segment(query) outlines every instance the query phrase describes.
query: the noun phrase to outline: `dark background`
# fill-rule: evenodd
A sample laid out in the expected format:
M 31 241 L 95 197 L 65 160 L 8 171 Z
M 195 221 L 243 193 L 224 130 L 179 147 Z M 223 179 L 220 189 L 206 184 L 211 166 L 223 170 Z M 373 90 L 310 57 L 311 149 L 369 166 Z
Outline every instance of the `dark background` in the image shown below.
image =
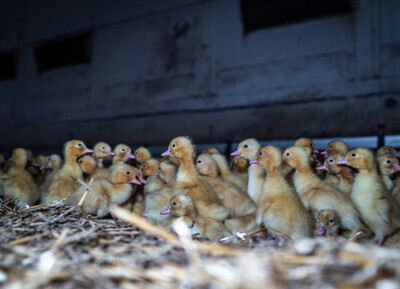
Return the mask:
M 0 151 L 8 151 L 17 146 L 39 151 L 61 150 L 63 143 L 72 138 L 80 138 L 90 147 L 100 140 L 115 145 L 123 141 L 134 148 L 140 145 L 166 147 L 172 138 L 179 135 L 190 135 L 198 145 L 237 142 L 245 138 L 254 137 L 266 142 L 291 141 L 300 137 L 329 140 L 334 138 L 376 136 L 378 123 L 386 123 L 386 135 L 397 135 L 400 131 L 399 97 L 400 85 L 400 1 L 394 0 L 324 0 L 241 1 L 221 0 L 94 1 L 12 0 L 0 2 Z M 374 137 L 369 145 L 377 144 Z

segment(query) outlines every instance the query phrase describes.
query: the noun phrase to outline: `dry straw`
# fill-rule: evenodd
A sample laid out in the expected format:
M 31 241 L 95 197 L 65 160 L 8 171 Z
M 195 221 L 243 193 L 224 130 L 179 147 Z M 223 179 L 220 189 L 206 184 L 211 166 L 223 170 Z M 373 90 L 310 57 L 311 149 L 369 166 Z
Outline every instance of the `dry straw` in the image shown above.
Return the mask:
M 213 243 L 191 237 L 186 227 L 179 222 L 173 224 L 175 232 L 168 231 L 123 208 L 110 204 L 109 208 L 114 218 L 101 218 L 86 216 L 77 208 L 67 206 L 61 201 L 18 210 L 11 204 L 0 204 L 0 287 L 5 288 L 399 288 L 400 280 L 400 250 L 396 248 L 379 247 L 371 243 L 358 243 L 340 238 L 336 239 L 316 238 L 278 245 L 272 240 L 259 238 L 255 235 L 233 237 L 230 244 Z

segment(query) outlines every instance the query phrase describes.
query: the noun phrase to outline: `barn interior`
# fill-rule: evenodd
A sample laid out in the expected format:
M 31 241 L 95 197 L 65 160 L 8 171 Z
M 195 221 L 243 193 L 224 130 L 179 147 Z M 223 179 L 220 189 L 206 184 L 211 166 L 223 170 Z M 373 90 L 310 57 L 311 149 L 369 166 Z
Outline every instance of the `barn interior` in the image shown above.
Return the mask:
M 122 143 L 134 150 L 144 145 L 156 158 L 167 149 L 171 140 L 179 136 L 189 136 L 199 153 L 213 146 L 230 161 L 230 156 L 244 139 L 256 138 L 262 146 L 272 145 L 284 150 L 301 138 L 310 138 L 321 153 L 332 140 L 342 140 L 352 148 L 364 147 L 375 151 L 384 145 L 400 149 L 400 41 L 400 0 L 168 0 L 68 0 L 9 0 L 0 2 L 0 154 L 9 159 L 14 148 L 25 148 L 37 155 L 63 154 L 63 144 L 72 139 L 82 140 L 89 149 L 102 140 L 113 148 Z M 223 242 L 211 242 L 206 238 L 190 236 L 190 232 L 177 223 L 165 228 L 145 220 L 133 212 L 106 202 L 111 215 L 96 217 L 63 202 L 40 203 L 24 208 L 5 201 L 0 202 L 0 287 L 8 288 L 361 288 L 400 289 L 400 231 L 396 231 L 388 243 L 378 245 L 376 240 L 363 240 L 355 230 L 343 236 L 311 238 L 290 243 L 264 236 L 261 231 L 235 232 Z

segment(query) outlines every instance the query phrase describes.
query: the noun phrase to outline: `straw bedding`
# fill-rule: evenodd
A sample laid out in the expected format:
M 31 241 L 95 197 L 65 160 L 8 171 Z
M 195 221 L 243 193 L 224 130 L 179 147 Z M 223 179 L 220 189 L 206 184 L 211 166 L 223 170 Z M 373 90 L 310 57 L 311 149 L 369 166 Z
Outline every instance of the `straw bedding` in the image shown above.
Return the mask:
M 227 244 L 210 242 L 191 237 L 186 227 L 178 222 L 173 223 L 175 232 L 167 231 L 122 208 L 110 205 L 113 217 L 100 219 L 96 217 L 84 216 L 76 208 L 67 206 L 60 202 L 39 205 L 18 211 L 12 203 L 0 205 L 0 285 L 4 288 L 400 288 L 400 250 L 395 248 L 379 247 L 371 243 L 357 243 L 340 238 L 336 239 L 316 238 L 283 244 L 279 244 L 274 241 L 254 236 L 234 236 Z

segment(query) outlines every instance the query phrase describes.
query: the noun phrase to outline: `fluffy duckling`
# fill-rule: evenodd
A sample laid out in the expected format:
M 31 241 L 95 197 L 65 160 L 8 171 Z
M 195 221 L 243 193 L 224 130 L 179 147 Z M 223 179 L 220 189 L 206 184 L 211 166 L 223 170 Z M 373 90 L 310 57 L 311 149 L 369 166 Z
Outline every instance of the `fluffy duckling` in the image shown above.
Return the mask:
M 248 179 L 247 192 L 253 201 L 258 205 L 258 199 L 262 191 L 264 181 L 266 174 L 264 168 L 257 164 L 249 165 L 248 174 Z M 255 160 L 257 153 L 261 146 L 259 142 L 255 139 L 251 138 L 252 139 L 247 139 L 238 144 L 238 149 L 231 154 L 231 156 L 237 156 L 235 155 L 241 156 L 245 158 L 249 161 Z
M 106 169 L 98 167 L 98 163 L 96 159 L 93 156 L 89 155 L 83 155 L 83 156 L 79 158 L 78 163 L 79 167 L 81 168 L 82 172 L 88 174 L 89 178 L 100 179 L 109 179 L 110 177 L 110 171 Z
M 212 218 L 202 217 L 197 214 L 196 207 L 193 201 L 189 196 L 182 194 L 177 194 L 171 198 L 168 208 L 159 213 L 163 215 L 166 214 L 170 214 L 181 219 L 188 227 L 192 235 L 198 235 L 199 237 L 208 238 L 214 241 L 218 241 L 222 238 L 230 236 L 230 233 L 222 223 Z
M 111 151 L 111 148 L 107 143 L 103 142 L 99 142 L 94 146 L 93 151 L 93 156 L 96 160 L 96 163 L 99 168 L 104 168 L 103 161 L 106 158 L 110 156 L 114 156 L 116 154 Z
M 387 191 L 378 173 L 374 155 L 370 150 L 363 148 L 357 148 L 348 152 L 345 159 L 337 163 L 341 164 L 345 164 L 359 170 L 354 182 L 350 197 L 360 213 L 363 220 L 370 228 L 374 232 L 375 236 L 378 240 L 378 244 L 383 244 L 385 237 L 393 233 L 400 225 L 400 211 L 396 203 L 392 201 L 390 194 Z
M 136 160 L 139 164 L 141 164 L 147 160 L 153 157 L 150 151 L 146 148 L 142 146 L 142 147 L 137 148 L 134 153 Z
M 325 160 L 324 165 L 316 168 L 320 170 L 324 170 L 328 171 L 328 175 L 326 177 L 325 181 L 329 182 L 332 185 L 336 187 L 347 196 L 350 196 L 355 177 L 355 175 L 353 171 L 350 167 L 337 164 L 338 161 L 343 159 L 346 156 L 339 154 L 334 154 L 336 155 L 331 155 Z
M 140 184 L 136 177 L 135 173 L 132 167 L 126 164 L 118 164 L 112 169 L 110 180 L 102 179 L 97 179 L 92 183 L 91 188 L 102 196 L 107 202 L 111 202 L 119 205 L 123 203 L 131 196 L 132 190 L 131 183 Z M 94 214 L 100 217 L 102 217 L 109 213 L 107 203 L 95 193 L 89 191 L 82 204 L 83 209 L 87 213 Z M 80 186 L 77 190 L 73 192 L 66 202 L 74 206 L 78 204 L 86 191 L 86 187 Z
M 333 155 L 338 154 L 346 155 L 348 153 L 349 149 L 349 147 L 347 143 L 341 140 L 334 140 L 330 142 L 329 142 L 325 151 L 321 152 L 322 155 L 326 155 L 329 156 Z
M 229 214 L 228 210 L 222 206 L 221 202 L 210 186 L 206 183 L 204 179 L 199 176 L 194 163 L 195 152 L 195 148 L 191 140 L 187 137 L 177 137 L 170 142 L 168 150 L 161 155 L 166 156 L 172 155 L 180 159 L 180 165 L 177 174 L 177 178 L 173 189 L 176 194 L 183 194 L 189 196 L 194 202 L 197 210 L 200 216 L 206 216 L 221 221 L 227 218 Z
M 55 175 L 56 177 L 56 172 L 62 167 L 63 163 L 63 161 L 61 157 L 57 154 L 52 154 L 47 158 L 45 169 L 47 174 L 44 182 L 41 186 L 40 184 L 39 190 L 41 197 L 41 201 L 43 201 L 43 198 L 45 194 L 45 192 L 47 193 L 49 187 L 54 180 Z
M 299 138 L 294 142 L 293 146 L 299 146 L 305 148 L 309 148 L 311 152 L 311 154 L 318 153 L 319 153 L 315 148 L 312 139 L 308 138 Z
M 86 148 L 85 144 L 80 140 L 72 140 L 67 142 L 64 146 L 64 150 L 65 162 L 61 169 L 57 171 L 55 175 L 51 184 L 50 184 L 47 192 L 44 192 L 43 201 L 47 203 L 52 201 L 59 200 L 66 198 L 80 186 L 77 180 L 79 179 L 83 179 L 82 172 L 76 160 L 79 156 L 84 154 L 93 152 L 93 150 Z
M 237 187 L 240 191 L 245 192 L 246 192 L 247 188 L 247 183 L 243 181 L 240 177 L 229 169 L 229 166 L 227 160 L 223 155 L 219 154 L 210 154 L 211 158 L 213 159 L 217 166 L 219 172 L 222 179 L 232 184 Z
M 283 158 L 286 163 L 295 168 L 294 183 L 296 191 L 299 195 L 301 200 L 307 209 L 310 209 L 313 213 L 314 219 L 317 219 L 317 215 L 320 210 L 327 209 L 333 209 L 337 211 L 341 220 L 341 227 L 348 230 L 359 229 L 363 228 L 360 221 L 358 213 L 348 196 L 346 196 L 337 189 L 327 183 L 325 183 L 315 175 L 314 175 L 310 166 L 308 153 L 301 147 L 292 146 L 284 151 Z
M 248 179 L 248 175 L 249 161 L 246 159 L 240 156 L 234 156 L 231 160 L 230 169 L 235 173 L 243 180 L 247 188 Z
M 278 235 L 289 236 L 293 241 L 312 236 L 312 226 L 313 222 L 311 216 L 299 199 L 293 189 L 289 186 L 281 172 L 282 162 L 282 153 L 279 148 L 271 146 L 267 146 L 260 149 L 256 159 L 250 162 L 252 164 L 259 163 L 267 172 L 267 177 L 264 183 L 263 190 L 260 196 L 256 217 L 257 224 L 263 224 L 268 230 L 271 235 L 275 237 Z
M 336 211 L 331 209 L 326 209 L 319 211 L 316 226 L 316 234 L 319 236 L 338 236 L 340 225 L 340 219 Z
M 46 169 L 51 170 L 51 172 L 54 172 L 61 168 L 63 164 L 63 161 L 60 155 L 56 154 L 53 154 L 48 157 L 48 160 L 46 164 Z
M 240 191 L 237 187 L 232 184 L 228 182 L 223 180 L 218 174 L 218 170 L 216 164 L 210 155 L 206 154 L 202 154 L 197 157 L 196 162 L 196 167 L 198 171 L 213 189 L 218 196 L 222 203 L 224 207 L 228 209 L 232 217 L 241 216 L 247 215 L 255 212 L 256 208 L 255 204 L 245 192 Z
M 384 156 L 377 157 L 377 161 L 380 174 L 387 190 L 389 192 L 391 192 L 394 186 L 393 182 L 391 178 L 391 177 L 395 172 L 400 171 L 399 161 L 395 156 L 389 155 L 382 155 Z
M 158 172 L 159 165 L 160 161 L 154 158 L 150 158 L 141 163 L 140 168 L 140 169 L 145 177 L 149 177 L 153 175 Z
M 22 148 L 17 148 L 13 150 L 11 158 L 15 165 L 3 176 L 4 178 L 3 187 L 2 185 L 4 195 L 6 200 L 11 199 L 18 201 L 17 206 L 19 209 L 35 204 L 39 199 L 40 195 L 36 184 L 33 178 L 27 170 L 25 169 L 28 161 L 28 155 L 26 150 Z
M 175 183 L 176 177 L 176 173 L 177 169 L 175 165 L 168 161 L 164 161 L 159 164 L 159 171 L 158 178 L 164 182 L 164 185 L 160 189 L 149 192 L 146 194 L 145 203 L 145 208 L 142 216 L 153 222 L 165 224 L 171 220 L 171 215 L 161 215 L 160 212 L 167 207 L 171 198 L 173 194 L 173 190 L 172 189 Z
M 135 159 L 135 158 L 131 153 L 131 148 L 128 146 L 124 144 L 120 144 L 116 146 L 114 150 L 114 155 L 112 164 L 115 165 L 120 164 L 125 162 L 129 159 Z

